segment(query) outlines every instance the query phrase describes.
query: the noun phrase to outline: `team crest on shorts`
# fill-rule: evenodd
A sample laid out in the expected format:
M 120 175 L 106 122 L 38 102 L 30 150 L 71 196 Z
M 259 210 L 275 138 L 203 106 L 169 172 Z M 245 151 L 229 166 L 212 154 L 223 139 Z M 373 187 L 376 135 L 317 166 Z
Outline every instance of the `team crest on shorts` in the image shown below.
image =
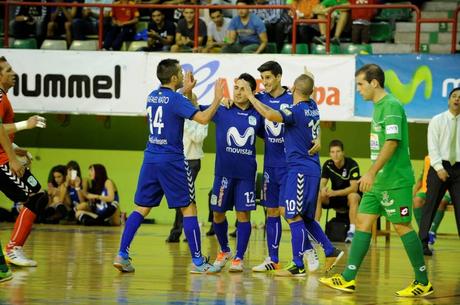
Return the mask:
M 217 196 L 213 194 L 211 196 L 210 204 L 212 205 L 216 205 L 217 203 Z
M 385 192 L 382 192 L 382 198 L 381 203 L 382 205 L 387 207 L 392 205 L 394 204 L 394 200 L 392 198 L 391 200 L 387 191 L 383 191 Z
M 248 117 L 248 121 L 249 125 L 254 126 L 258 125 L 257 124 L 257 120 L 256 117 L 255 117 L 251 115 Z

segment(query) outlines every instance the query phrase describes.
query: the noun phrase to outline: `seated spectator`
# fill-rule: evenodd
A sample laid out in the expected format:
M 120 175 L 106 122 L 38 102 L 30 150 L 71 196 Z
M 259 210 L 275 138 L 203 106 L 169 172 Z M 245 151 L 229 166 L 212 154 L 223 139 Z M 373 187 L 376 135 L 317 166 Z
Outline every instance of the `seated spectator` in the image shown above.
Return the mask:
M 210 4 L 215 5 L 234 5 L 236 4 L 236 0 L 210 0 Z M 238 15 L 237 10 L 233 9 L 225 9 L 221 12 L 223 12 L 223 16 L 230 19 L 237 16 Z
M 338 19 L 335 25 L 335 30 L 334 35 L 331 40 L 331 43 L 336 44 L 340 44 L 340 37 L 345 28 L 347 24 L 349 13 L 349 9 L 343 9 L 341 10 L 336 10 L 333 14 L 334 19 Z M 330 7 L 335 6 L 341 5 L 348 4 L 348 0 L 324 0 L 314 8 L 314 13 L 318 16 L 318 20 L 319 19 L 325 20 Z M 326 38 L 326 24 L 323 23 L 319 25 L 321 37 L 314 37 L 315 42 L 321 44 L 325 44 Z
M 358 181 L 360 177 L 359 166 L 353 159 L 345 156 L 343 143 L 339 140 L 332 140 L 329 145 L 329 154 L 331 158 L 323 164 L 321 181 L 320 182 L 320 190 L 319 194 L 316 218 L 317 222 L 321 217 L 321 213 L 322 207 L 329 207 L 342 212 L 349 209 L 349 213 L 350 226 L 345 242 L 350 243 L 354 237 L 356 218 L 359 204 L 361 197 L 358 191 Z M 331 189 L 328 189 L 327 184 L 331 179 Z
M 368 44 L 370 41 L 370 28 L 371 20 L 374 16 L 378 10 L 372 9 L 351 9 L 352 27 L 352 43 L 357 44 Z M 378 0 L 350 0 L 350 4 L 355 5 L 361 5 L 378 4 Z
M 154 9 L 152 13 L 151 20 L 148 25 L 148 47 L 140 49 L 143 51 L 169 51 L 170 48 L 174 41 L 174 37 L 176 33 L 176 31 L 174 23 L 168 20 L 165 20 L 165 16 L 163 12 L 159 9 Z
M 82 189 L 82 185 L 85 185 L 85 180 L 84 182 L 81 174 L 81 170 L 78 162 L 72 160 L 68 162 L 66 167 L 67 169 L 66 183 L 66 187 L 69 198 L 71 209 L 71 211 L 68 216 L 68 220 L 75 220 L 75 210 L 81 203 L 85 201 L 84 192 Z
M 267 35 L 265 26 L 261 19 L 254 14 L 249 12 L 249 9 L 243 8 L 248 4 L 253 4 L 247 2 L 248 0 L 238 0 L 236 4 L 242 8 L 238 8 L 238 16 L 232 18 L 228 31 L 229 31 L 228 38 L 228 45 L 224 46 L 221 53 L 261 53 L 265 50 L 267 43 Z
M 72 32 L 74 40 L 85 40 L 87 35 L 93 35 L 98 34 L 99 16 L 100 12 L 100 8 L 96 7 L 89 7 L 87 8 L 83 8 L 81 18 L 74 18 L 72 22 Z M 104 8 L 103 11 L 104 16 L 103 21 L 103 29 L 105 32 L 109 28 L 111 21 L 110 13 L 111 9 L 109 8 Z M 113 0 L 83 0 L 87 4 L 112 4 Z
M 297 18 L 302 19 L 314 19 L 313 8 L 319 4 L 319 0 L 293 0 L 292 4 L 296 11 Z M 297 24 L 297 35 L 296 40 L 299 43 L 310 43 L 313 41 L 313 37 L 320 35 L 318 25 L 314 24 Z M 288 36 L 288 40 L 292 43 L 292 26 L 291 24 Z
M 47 13 L 47 7 L 43 6 L 17 6 L 15 17 L 11 24 L 12 26 L 12 36 L 18 39 L 28 38 L 31 36 L 37 37 L 40 43 L 42 41 L 44 36 L 46 32 L 45 30 Z M 42 0 L 33 0 L 29 2 L 42 2 Z
M 203 50 L 204 53 L 220 53 L 227 39 L 228 29 L 229 25 L 231 21 L 229 18 L 225 18 L 221 9 L 210 9 L 209 14 L 212 21 L 208 23 L 207 28 L 208 32 L 207 37 L 207 42 L 206 46 Z
M 171 48 L 171 52 L 191 52 L 194 47 L 194 27 L 195 9 L 184 9 L 183 14 L 184 18 L 179 21 L 177 25 L 176 38 L 176 42 Z M 199 19 L 198 42 L 198 46 L 201 47 L 205 45 L 206 41 L 207 30 L 206 25 L 201 19 Z
M 67 171 L 66 166 L 62 165 L 57 165 L 51 169 L 48 182 L 48 190 L 49 202 L 47 207 L 45 210 L 43 223 L 52 223 L 57 224 L 62 219 L 66 218 L 68 213 L 71 208 L 66 186 L 66 179 Z
M 133 7 L 113 7 L 111 13 L 112 19 L 112 23 L 106 35 L 103 46 L 103 49 L 108 50 L 120 50 L 122 46 L 124 41 L 130 41 L 133 37 L 135 33 L 135 26 L 138 21 L 139 14 L 137 8 Z M 134 5 L 135 2 L 127 0 L 121 0 L 113 3 L 116 5 Z
M 87 226 L 98 225 L 120 225 L 119 197 L 117 188 L 114 182 L 108 178 L 106 170 L 104 166 L 100 164 L 94 164 L 89 167 L 90 180 L 83 188 L 83 195 L 87 202 L 78 205 L 76 213 L 76 217 L 79 222 Z
M 72 22 L 74 18 L 82 18 L 82 8 L 74 7 L 50 7 L 50 20 L 47 26 L 47 38 L 55 39 L 59 38 L 60 35 L 65 34 L 65 38 L 68 46 L 70 46 L 72 41 Z M 84 0 L 57 0 L 54 2 L 61 3 L 83 3 Z
M 282 49 L 286 35 L 287 23 L 291 21 L 281 17 L 285 16 L 284 10 L 278 9 L 255 9 L 254 14 L 258 16 L 263 22 L 266 28 L 267 35 L 268 37 L 268 41 L 276 43 L 277 49 L 279 52 Z M 284 5 L 286 1 L 282 0 L 255 0 L 255 4 L 260 5 Z

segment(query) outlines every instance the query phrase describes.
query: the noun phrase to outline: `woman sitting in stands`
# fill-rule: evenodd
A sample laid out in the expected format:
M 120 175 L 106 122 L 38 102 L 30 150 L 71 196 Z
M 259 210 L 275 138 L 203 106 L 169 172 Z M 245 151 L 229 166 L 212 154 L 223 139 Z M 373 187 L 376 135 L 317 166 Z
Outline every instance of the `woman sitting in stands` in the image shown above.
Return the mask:
M 69 197 L 67 193 L 66 186 L 66 179 L 67 171 L 66 166 L 62 165 L 57 165 L 51 169 L 48 181 L 48 188 L 49 202 L 44 214 L 44 223 L 57 224 L 61 220 L 67 217 L 68 212 L 71 210 Z
M 119 197 L 117 188 L 114 182 L 108 178 L 106 168 L 100 164 L 94 164 L 89 166 L 89 174 L 90 180 L 83 188 L 82 193 L 87 202 L 81 203 L 77 206 L 76 217 L 79 222 L 87 226 L 96 225 L 120 225 L 120 220 Z

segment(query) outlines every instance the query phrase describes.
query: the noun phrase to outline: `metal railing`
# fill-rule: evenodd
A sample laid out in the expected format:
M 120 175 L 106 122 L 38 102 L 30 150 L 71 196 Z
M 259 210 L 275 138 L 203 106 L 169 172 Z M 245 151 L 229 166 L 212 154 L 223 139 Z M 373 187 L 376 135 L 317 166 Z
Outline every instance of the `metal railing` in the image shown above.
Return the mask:
M 306 19 L 298 18 L 294 7 L 290 5 L 245 5 L 244 8 L 251 9 L 278 9 L 291 10 L 293 18 L 292 29 L 292 54 L 296 54 L 297 34 L 297 24 L 326 24 L 326 40 L 325 44 L 326 52 L 330 54 L 330 33 L 332 17 L 332 13 L 337 10 L 350 9 L 410 9 L 414 11 L 416 16 L 415 21 L 416 26 L 415 33 L 415 52 L 419 54 L 420 48 L 421 23 L 443 23 L 452 24 L 451 53 L 455 53 L 457 41 L 457 30 L 458 14 L 460 10 L 460 6 L 456 8 L 453 18 L 421 18 L 421 11 L 417 6 L 410 4 L 376 4 L 374 5 L 343 5 L 331 7 L 326 16 L 326 20 L 314 19 Z M 58 7 L 74 7 L 99 8 L 98 25 L 99 50 L 102 46 L 104 8 L 123 7 L 134 7 L 138 9 L 151 9 L 158 8 L 163 10 L 168 9 L 183 9 L 190 8 L 195 10 L 194 29 L 194 48 L 198 48 L 199 12 L 202 9 L 216 8 L 223 9 L 235 9 L 242 8 L 242 6 L 232 5 L 170 5 L 148 4 L 129 4 L 125 5 L 103 4 L 70 3 L 22 2 L 6 1 L 0 3 L 4 8 L 4 47 L 9 47 L 9 10 L 10 6 L 35 6 Z

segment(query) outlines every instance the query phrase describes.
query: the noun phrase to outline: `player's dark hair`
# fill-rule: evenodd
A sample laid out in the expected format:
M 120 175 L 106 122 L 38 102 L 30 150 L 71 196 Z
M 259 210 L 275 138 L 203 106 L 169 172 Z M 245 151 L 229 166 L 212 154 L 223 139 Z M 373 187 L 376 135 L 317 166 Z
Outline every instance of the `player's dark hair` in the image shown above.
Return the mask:
M 241 79 L 247 81 L 249 84 L 252 91 L 255 91 L 257 86 L 256 80 L 251 75 L 247 73 L 242 73 L 237 79 L 237 80 Z
M 449 96 L 449 100 L 450 98 L 455 91 L 459 91 L 460 89 L 460 87 L 457 87 L 455 88 L 450 92 L 448 98 Z
M 51 183 L 54 187 L 58 187 L 58 185 L 55 180 L 54 178 L 54 174 L 55 172 L 60 173 L 63 177 L 65 179 L 67 172 L 66 166 L 62 165 L 57 165 L 53 167 L 52 167 L 51 171 L 50 171 L 48 179 L 48 183 Z
M 251 0 L 237 0 L 236 3 L 236 4 L 241 3 L 245 3 L 243 4 L 249 5 L 253 4 L 253 1 Z
M 90 180 L 90 185 L 88 189 L 88 192 L 95 194 L 101 194 L 104 188 L 105 183 L 108 178 L 106 168 L 101 164 L 93 164 L 88 167 L 94 169 L 95 175 L 94 180 Z
M 260 73 L 268 71 L 270 71 L 275 77 L 279 75 L 282 75 L 282 69 L 279 63 L 275 61 L 268 61 L 263 64 L 257 69 Z
M 210 15 L 216 12 L 220 12 L 222 15 L 222 9 L 218 8 L 210 8 L 209 11 L 209 15 Z
M 157 77 L 162 85 L 170 83 L 171 81 L 172 76 L 177 75 L 179 71 L 179 69 L 181 69 L 179 65 L 179 61 L 175 59 L 165 59 L 161 61 L 160 62 L 157 67 Z
M 68 170 L 76 170 L 77 172 L 77 176 L 81 178 L 81 170 L 80 166 L 77 161 L 73 160 L 69 161 L 66 166 Z
M 381 67 L 375 64 L 366 64 L 356 71 L 355 76 L 357 76 L 361 74 L 364 74 L 364 79 L 368 82 L 370 83 L 373 79 L 377 80 L 381 88 L 384 88 L 385 81 L 385 77 L 384 72 L 381 68 Z
M 165 15 L 164 11 L 162 9 L 158 8 L 154 8 L 152 11 L 151 15 L 153 15 L 153 12 L 157 11 L 163 15 Z
M 342 151 L 344 150 L 344 146 L 343 142 L 337 139 L 332 140 L 329 144 L 329 149 L 331 149 L 333 147 L 340 147 Z

